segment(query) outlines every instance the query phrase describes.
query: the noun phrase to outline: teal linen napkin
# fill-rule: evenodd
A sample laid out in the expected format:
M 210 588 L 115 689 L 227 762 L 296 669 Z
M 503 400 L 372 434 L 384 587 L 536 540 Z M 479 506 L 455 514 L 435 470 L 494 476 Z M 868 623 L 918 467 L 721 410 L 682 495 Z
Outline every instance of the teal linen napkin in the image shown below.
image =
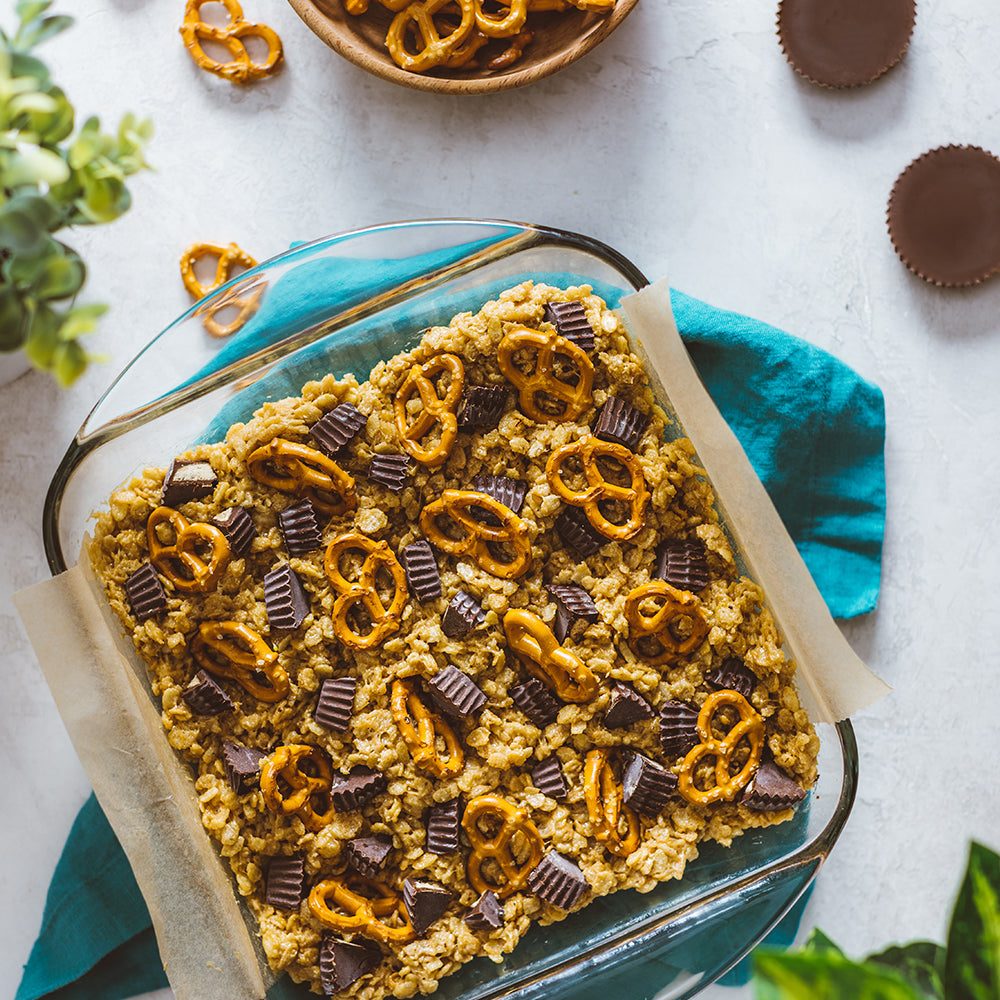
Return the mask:
M 834 616 L 845 619 L 873 610 L 877 601 L 885 510 L 883 452 L 885 425 L 882 392 L 828 354 L 773 327 L 734 313 L 722 311 L 674 290 L 672 302 L 678 327 L 708 390 L 737 435 L 779 511 Z M 49 888 L 41 931 L 26 966 L 15 1000 L 119 1000 L 166 986 L 146 908 L 127 861 L 93 795 L 79 813 Z M 634 964 L 621 977 L 619 996 L 651 997 L 662 984 L 656 962 Z M 774 943 L 787 943 L 794 935 L 802 908 L 799 904 L 774 931 Z

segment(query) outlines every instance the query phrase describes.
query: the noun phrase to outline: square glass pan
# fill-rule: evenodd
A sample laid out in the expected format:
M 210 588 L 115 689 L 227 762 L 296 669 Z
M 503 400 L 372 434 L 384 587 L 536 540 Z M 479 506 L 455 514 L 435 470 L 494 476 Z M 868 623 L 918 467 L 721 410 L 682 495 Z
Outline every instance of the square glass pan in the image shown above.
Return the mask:
M 51 481 L 43 516 L 43 534 L 50 570 L 58 574 L 79 551 L 91 513 L 105 505 L 114 488 L 151 463 L 164 463 L 196 442 L 220 440 L 231 423 L 249 418 L 264 401 L 298 394 L 303 383 L 324 374 L 353 372 L 362 382 L 376 362 L 415 345 L 426 326 L 445 324 L 458 312 L 475 310 L 495 293 L 528 277 L 558 285 L 587 283 L 612 306 L 648 282 L 633 264 L 611 248 L 580 235 L 529 225 L 479 220 L 431 220 L 386 225 L 334 236 L 293 248 L 241 275 L 198 303 L 155 338 L 118 377 L 82 425 Z M 480 958 L 442 981 L 435 995 L 443 1000 L 485 1000 L 603 996 L 612 977 L 634 998 L 688 998 L 743 958 L 804 892 L 837 839 L 853 804 L 857 778 L 857 750 L 850 722 L 821 726 L 820 778 L 790 823 L 745 833 L 728 848 L 706 843 L 681 880 L 663 883 L 647 895 L 622 890 L 547 928 L 535 927 L 500 965 Z M 283 977 L 268 994 L 281 1000 L 312 995 Z

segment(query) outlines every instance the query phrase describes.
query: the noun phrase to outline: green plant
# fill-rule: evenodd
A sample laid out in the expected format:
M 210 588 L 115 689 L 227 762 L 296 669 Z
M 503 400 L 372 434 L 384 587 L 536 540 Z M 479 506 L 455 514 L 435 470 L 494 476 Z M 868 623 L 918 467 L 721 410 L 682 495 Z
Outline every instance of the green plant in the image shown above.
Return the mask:
M 859 962 L 850 960 L 823 932 L 815 930 L 803 949 L 785 952 L 763 948 L 754 953 L 754 980 L 757 1000 L 978 1000 L 1000 999 L 1000 855 L 974 841 L 970 846 L 967 868 L 952 911 L 946 946 L 924 940 L 890 947 Z
M 12 36 L 0 29 L 0 352 L 22 350 L 35 367 L 52 373 L 59 383 L 66 386 L 82 373 L 90 358 L 78 339 L 93 330 L 107 306 L 75 303 L 86 278 L 86 268 L 78 253 L 52 235 L 65 227 L 109 222 L 119 217 L 131 205 L 125 178 L 147 166 L 142 153 L 152 131 L 151 123 L 125 114 L 114 136 L 102 133 L 98 117 L 88 118 L 74 136 L 74 107 L 63 91 L 51 81 L 48 67 L 31 53 L 36 46 L 71 26 L 72 18 L 45 14 L 53 0 L 21 0 L 14 6 L 20 24 Z

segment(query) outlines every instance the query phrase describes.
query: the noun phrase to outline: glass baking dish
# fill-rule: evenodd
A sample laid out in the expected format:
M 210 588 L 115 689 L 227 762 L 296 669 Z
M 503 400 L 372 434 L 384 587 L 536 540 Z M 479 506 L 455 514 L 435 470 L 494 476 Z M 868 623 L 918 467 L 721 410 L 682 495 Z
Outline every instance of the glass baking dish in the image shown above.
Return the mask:
M 635 266 L 613 249 L 581 235 L 541 227 L 496 221 L 434 220 L 382 225 L 300 245 L 244 273 L 195 305 L 153 340 L 116 379 L 82 425 L 54 475 L 43 510 L 43 538 L 52 574 L 62 572 L 78 553 L 92 512 L 103 506 L 114 489 L 153 460 L 181 452 L 196 442 L 220 440 L 231 423 L 249 418 L 264 401 L 298 394 L 303 383 L 331 371 L 365 377 L 376 362 L 414 345 L 427 326 L 447 323 L 455 313 L 474 309 L 500 290 L 528 277 L 558 285 L 587 283 L 612 306 L 648 282 Z M 630 969 L 629 996 L 662 1000 L 689 997 L 731 968 L 758 942 L 806 890 L 837 839 L 850 812 L 856 790 L 858 759 L 852 726 L 847 722 L 817 726 L 822 743 L 819 780 L 790 823 L 745 833 L 728 848 L 706 843 L 679 881 L 663 883 L 646 895 L 627 890 L 598 900 L 558 924 L 534 928 L 500 965 L 480 958 L 441 982 L 437 994 L 443 1000 L 486 1000 L 600 996 L 612 978 Z M 283 977 L 267 995 L 284 1000 L 312 995 Z

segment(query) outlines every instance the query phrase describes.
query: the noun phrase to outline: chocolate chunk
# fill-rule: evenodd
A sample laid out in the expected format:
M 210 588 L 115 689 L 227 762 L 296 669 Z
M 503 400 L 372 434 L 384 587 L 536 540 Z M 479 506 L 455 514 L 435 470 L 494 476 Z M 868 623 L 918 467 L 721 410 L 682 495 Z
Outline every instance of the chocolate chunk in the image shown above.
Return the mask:
M 244 557 L 249 553 L 254 539 L 257 535 L 257 530 L 249 510 L 242 506 L 236 506 L 225 509 L 212 519 L 212 523 L 222 531 L 228 540 L 232 553 L 239 557 Z
M 641 753 L 633 752 L 629 761 L 624 768 L 622 778 L 623 801 L 636 811 L 648 816 L 657 816 L 666 805 L 671 796 L 676 792 L 678 784 L 677 776 L 669 770 Z
M 512 511 L 516 514 L 520 514 L 528 491 L 528 482 L 504 476 L 483 474 L 475 477 L 473 481 L 474 490 L 487 494 Z
M 323 936 L 320 950 L 319 965 L 323 992 L 328 997 L 332 997 L 342 992 L 363 976 L 377 968 L 382 959 L 382 951 L 376 943 L 358 935 L 349 942 L 328 933 Z
M 309 428 L 309 434 L 324 452 L 333 457 L 354 438 L 367 422 L 367 418 L 351 403 L 345 401 L 326 414 Z
M 384 790 L 387 784 L 386 776 L 363 765 L 357 765 L 346 775 L 335 776 L 330 791 L 331 800 L 338 811 L 352 811 L 360 808 Z
M 319 695 L 314 713 L 314 719 L 317 724 L 333 732 L 345 732 L 349 727 L 352 714 L 357 685 L 357 679 L 353 677 L 326 678 L 320 686 Z
M 571 302 L 548 302 L 544 310 L 544 318 L 554 326 L 558 334 L 587 352 L 593 351 L 595 346 L 594 331 L 587 319 L 584 304 L 578 301 Z
M 422 936 L 430 926 L 444 914 L 451 902 L 453 895 L 447 888 L 431 881 L 405 878 L 403 888 L 403 901 L 411 924 L 418 935 Z
M 599 621 L 599 612 L 589 593 L 583 588 L 574 584 L 549 584 L 546 588 L 556 603 L 556 614 L 553 631 L 558 641 L 562 644 L 577 620 L 584 620 L 590 623 Z
M 594 427 L 594 435 L 600 439 L 620 444 L 635 452 L 650 421 L 650 417 L 637 409 L 620 397 L 610 395 L 601 410 Z
M 696 728 L 698 712 L 682 702 L 676 701 L 668 701 L 660 709 L 660 738 L 661 748 L 665 756 L 673 758 L 683 755 L 700 740 Z
M 679 540 L 673 539 L 661 543 L 656 550 L 656 564 L 653 575 L 664 580 L 675 588 L 696 593 L 706 587 L 711 580 L 704 546 L 699 540 Z
M 368 478 L 388 488 L 391 492 L 398 493 L 405 487 L 410 470 L 410 457 L 404 454 L 391 453 L 393 454 L 377 454 L 372 457 L 368 472 Z
M 226 692 L 209 673 L 203 670 L 195 674 L 194 683 L 183 691 L 182 698 L 194 714 L 204 716 L 214 716 L 233 710 L 234 704 Z
M 227 779 L 232 789 L 239 795 L 245 794 L 259 785 L 260 767 L 261 761 L 268 755 L 266 752 L 231 741 L 224 741 L 222 751 L 222 760 Z
M 137 622 L 141 623 L 164 611 L 167 605 L 166 593 L 154 567 L 147 560 L 128 576 L 124 585 L 125 595 L 131 611 Z
M 440 598 L 442 592 L 439 572 L 432 546 L 426 539 L 420 539 L 403 547 L 400 553 L 400 561 L 403 566 L 409 588 L 420 602 L 425 602 Z
M 588 888 L 588 884 L 580 868 L 567 858 L 555 851 L 549 851 L 529 875 L 527 881 L 529 888 L 547 902 L 562 909 L 568 910 L 578 901 Z
M 509 693 L 516 706 L 539 728 L 543 728 L 555 721 L 562 704 L 554 697 L 543 683 L 536 678 L 532 677 L 524 683 L 513 688 Z
M 384 867 L 393 846 L 392 837 L 384 834 L 377 834 L 369 836 L 355 838 L 345 843 L 345 853 L 347 864 L 362 874 L 370 878 L 375 878 Z
M 297 854 L 290 856 L 277 856 L 271 859 L 267 868 L 264 902 L 276 908 L 289 911 L 298 910 L 305 895 L 305 859 L 303 855 Z
M 608 728 L 624 728 L 642 720 L 653 718 L 655 713 L 650 703 L 631 687 L 623 683 L 617 682 L 613 685 L 608 707 L 603 720 L 604 726 Z
M 464 430 L 477 429 L 492 429 L 497 426 L 504 412 L 509 395 L 506 386 L 471 386 L 466 389 L 463 399 L 463 405 L 458 416 L 458 427 Z
M 303 556 L 321 547 L 322 543 L 322 530 L 318 512 L 310 500 L 305 499 L 285 509 L 278 514 L 279 525 L 287 550 L 291 556 Z
M 787 809 L 803 799 L 807 793 L 794 780 L 786 775 L 771 759 L 761 761 L 757 771 L 745 788 L 741 798 L 741 804 L 752 810 L 765 812 Z
M 569 506 L 564 508 L 555 520 L 555 528 L 564 544 L 573 550 L 579 558 L 585 559 L 595 554 L 609 541 L 592 526 L 582 509 L 574 506 Z
M 471 595 L 461 589 L 454 596 L 441 619 L 441 630 L 447 637 L 458 637 L 466 635 L 485 621 L 486 615 L 478 601 Z
M 272 629 L 289 631 L 299 628 L 310 610 L 309 600 L 298 576 L 288 563 L 281 563 L 264 576 L 264 591 L 267 616 Z
M 497 929 L 503 925 L 505 919 L 504 910 L 497 896 L 492 891 L 487 889 L 481 895 L 472 908 L 465 914 L 464 919 L 468 927 L 474 931 L 480 931 Z
M 427 681 L 432 698 L 441 709 L 449 715 L 465 718 L 482 708 L 488 698 L 474 681 L 467 674 L 450 664 Z
M 731 657 L 724 660 L 722 664 L 705 675 L 705 680 L 719 689 L 736 691 L 746 699 L 750 698 L 758 682 L 758 678 L 742 660 Z
M 459 829 L 460 825 L 461 797 L 459 796 L 445 802 L 432 806 L 428 814 L 425 850 L 429 853 L 437 855 L 447 855 L 459 850 Z
M 568 786 L 557 756 L 551 755 L 531 769 L 532 784 L 542 793 L 556 800 L 564 800 L 568 794 Z
M 164 480 L 162 498 L 162 505 L 175 508 L 184 503 L 205 497 L 213 493 L 219 479 L 208 461 L 200 460 L 188 460 L 174 459 Z

